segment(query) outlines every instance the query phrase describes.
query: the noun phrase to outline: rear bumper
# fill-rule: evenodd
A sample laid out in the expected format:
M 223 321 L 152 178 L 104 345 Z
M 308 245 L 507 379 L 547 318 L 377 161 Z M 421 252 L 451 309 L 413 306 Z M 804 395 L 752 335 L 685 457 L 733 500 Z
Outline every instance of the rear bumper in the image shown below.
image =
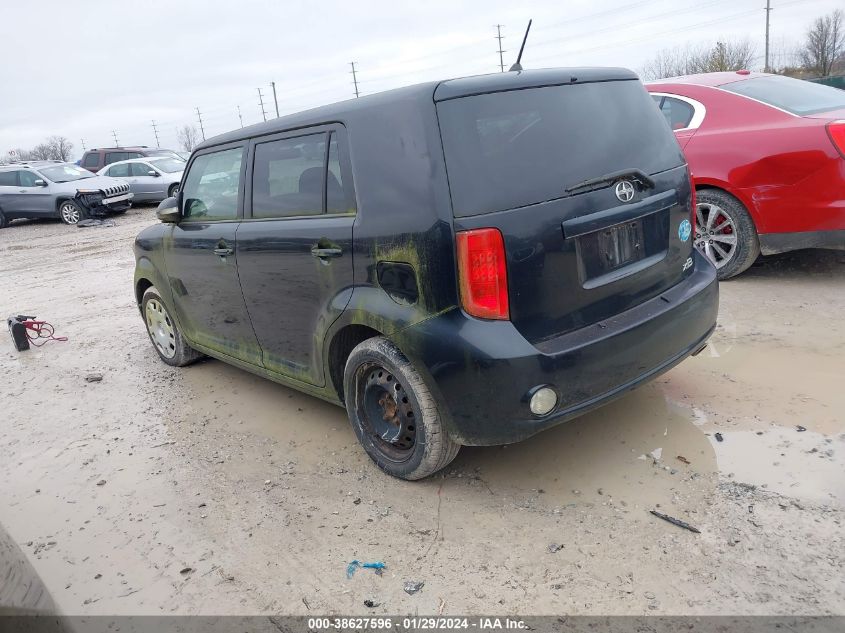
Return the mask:
M 532 346 L 508 321 L 479 321 L 456 309 L 403 330 L 395 339 L 414 363 L 427 369 L 439 406 L 453 439 L 465 445 L 489 445 L 516 442 L 598 407 L 667 370 L 703 346 L 715 327 L 718 308 L 718 289 L 714 267 L 695 252 L 693 272 L 684 281 L 655 298 L 607 320 Z M 529 413 L 528 392 L 540 385 L 551 385 L 558 394 L 558 406 L 550 415 L 540 418 Z

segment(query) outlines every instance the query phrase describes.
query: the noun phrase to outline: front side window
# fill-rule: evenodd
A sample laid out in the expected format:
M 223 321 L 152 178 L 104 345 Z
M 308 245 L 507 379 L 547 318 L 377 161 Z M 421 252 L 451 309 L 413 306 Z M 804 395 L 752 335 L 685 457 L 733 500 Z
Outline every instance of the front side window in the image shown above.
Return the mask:
M 235 148 L 197 156 L 186 176 L 183 192 L 184 209 L 183 217 L 187 219 L 195 219 L 199 221 L 236 219 L 243 157 L 243 148 Z
M 129 168 L 129 164 L 125 163 L 122 164 L 114 165 L 108 170 L 107 175 L 111 177 L 123 178 L 128 177 L 130 173 Z
M 326 133 L 316 134 L 256 144 L 253 171 L 252 218 L 270 218 L 322 214 L 323 210 L 323 194 L 326 169 Z
M 37 187 L 35 181 L 38 180 L 38 176 L 34 173 L 29 171 L 21 171 L 17 173 L 19 174 L 20 186 L 25 187 Z
M 684 129 L 688 127 L 694 115 L 694 108 L 689 104 L 681 100 L 669 97 L 665 97 L 661 106 L 661 110 L 670 126 L 674 130 Z
M 129 163 L 130 171 L 130 175 L 134 177 L 145 176 L 150 176 L 150 171 L 153 171 L 152 167 L 151 167 L 145 163 Z

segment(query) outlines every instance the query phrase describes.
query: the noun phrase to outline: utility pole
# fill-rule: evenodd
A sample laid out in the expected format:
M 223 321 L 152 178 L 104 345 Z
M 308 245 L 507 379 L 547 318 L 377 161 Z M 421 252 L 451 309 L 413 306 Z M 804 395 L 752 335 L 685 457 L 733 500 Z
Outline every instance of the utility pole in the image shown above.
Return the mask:
M 115 147 L 120 147 L 116 131 L 113 130 L 112 132 L 115 143 Z
M 273 94 L 275 104 L 276 118 L 279 118 L 279 110 L 276 91 L 275 82 L 271 82 L 271 83 Z
M 769 50 L 770 38 L 769 34 L 770 30 L 770 13 L 772 9 L 771 6 L 771 0 L 767 0 L 767 4 L 765 10 L 766 14 L 765 29 L 765 59 L 764 72 L 770 72 L 770 63 Z
M 204 129 L 201 114 L 199 107 L 196 107 L 196 111 L 198 119 L 199 124 L 201 129 L 201 133 L 203 141 L 207 140 L 204 133 Z
M 86 151 L 87 148 L 86 148 L 84 139 L 81 139 L 81 143 L 83 151 Z
M 502 41 L 503 37 L 501 34 L 501 27 L 504 25 L 498 24 L 496 26 L 497 30 L 497 34 L 496 38 L 499 42 L 499 46 L 498 51 L 500 59 L 500 68 L 501 72 L 504 72 L 503 52 L 507 52 L 502 49 Z
M 260 88 L 257 88 L 262 114 L 264 122 L 266 122 L 267 118 L 266 117 L 266 112 L 264 106 L 263 100 L 263 96 Z
M 355 93 L 355 97 L 358 98 L 359 96 L 359 91 L 358 87 L 355 63 L 354 60 L 351 64 L 353 79 Z
M 156 124 L 154 120 L 152 120 L 152 125 L 154 132 L 156 140 L 156 144 L 159 149 L 160 147 L 160 143 Z
M 237 107 L 238 115 L 240 121 L 240 125 L 242 129 L 244 127 L 243 122 L 240 106 L 238 105 Z

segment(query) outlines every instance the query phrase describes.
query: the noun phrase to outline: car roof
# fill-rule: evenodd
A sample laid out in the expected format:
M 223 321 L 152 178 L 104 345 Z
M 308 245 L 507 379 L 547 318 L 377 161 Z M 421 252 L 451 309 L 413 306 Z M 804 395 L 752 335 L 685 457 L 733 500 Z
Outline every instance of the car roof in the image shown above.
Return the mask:
M 340 121 L 347 117 L 375 107 L 400 103 L 406 104 L 409 110 L 416 105 L 426 104 L 430 107 L 436 101 L 489 92 L 516 90 L 541 86 L 619 80 L 637 80 L 637 75 L 630 70 L 619 68 L 552 68 L 514 72 L 498 73 L 427 82 L 368 95 L 314 108 L 238 129 L 210 138 L 194 148 L 194 152 L 225 143 L 240 141 L 254 137 L 324 123 Z
M 646 85 L 649 88 L 668 84 L 681 85 L 695 85 L 709 87 L 717 87 L 754 78 L 761 77 L 774 76 L 768 73 L 764 73 L 742 70 L 738 71 L 705 73 L 666 78 L 647 82 Z

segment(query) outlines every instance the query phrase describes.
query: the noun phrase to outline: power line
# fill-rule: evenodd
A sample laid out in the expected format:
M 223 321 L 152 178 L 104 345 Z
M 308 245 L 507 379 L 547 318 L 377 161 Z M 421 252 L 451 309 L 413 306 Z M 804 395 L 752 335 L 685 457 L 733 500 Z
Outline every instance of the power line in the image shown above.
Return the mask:
M 501 34 L 501 27 L 504 25 L 498 24 L 496 26 L 497 30 L 497 34 L 496 39 L 498 40 L 499 44 L 498 52 L 500 61 L 500 71 L 504 72 L 503 52 L 505 52 L 502 48 L 502 41 L 503 37 Z
M 767 0 L 765 11 L 766 12 L 765 23 L 765 53 L 764 72 L 769 72 L 770 64 L 770 23 L 771 1 Z
M 158 132 L 155 120 L 152 120 L 152 125 L 154 132 L 156 140 L 156 145 L 159 149 L 160 148 L 160 144 Z
M 357 99 L 359 96 L 359 91 L 355 65 L 355 61 L 350 62 L 352 68 L 351 73 L 353 77 L 355 96 Z
M 264 122 L 266 122 L 267 121 L 266 112 L 263 101 L 263 96 L 260 88 L 261 87 L 257 88 L 259 99 L 261 109 Z
M 274 102 L 275 104 L 276 118 L 279 118 L 279 110 L 276 89 L 275 82 L 271 82 L 272 89 L 273 93 Z
M 203 122 L 201 114 L 199 107 L 196 107 L 196 112 L 199 124 L 201 129 L 201 134 L 204 142 L 206 139 L 204 129 Z

